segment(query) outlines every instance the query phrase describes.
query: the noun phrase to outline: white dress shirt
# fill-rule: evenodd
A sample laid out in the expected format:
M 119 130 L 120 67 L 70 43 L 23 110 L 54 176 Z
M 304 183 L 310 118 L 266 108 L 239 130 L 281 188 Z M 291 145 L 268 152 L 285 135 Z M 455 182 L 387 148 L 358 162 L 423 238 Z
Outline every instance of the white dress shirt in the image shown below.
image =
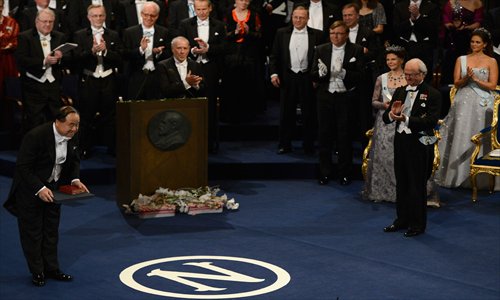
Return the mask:
M 349 28 L 349 39 L 351 43 L 356 43 L 356 40 L 359 28 L 359 24 L 358 23 L 355 27 L 351 28 Z
M 409 117 L 411 114 L 412 107 L 418 93 L 417 86 L 412 86 L 408 85 L 406 88 L 407 94 L 405 99 L 404 106 L 402 113 L 402 114 L 406 116 L 405 121 L 400 123 L 397 129 L 398 133 L 403 133 L 410 134 L 412 133 L 409 127 Z
M 330 72 L 330 80 L 328 92 L 332 93 L 336 92 L 341 93 L 346 92 L 347 90 L 344 84 L 343 79 L 345 76 L 346 71 L 342 68 L 343 60 L 345 53 L 345 44 L 340 47 L 336 47 L 335 45 L 332 45 L 331 69 Z
M 181 62 L 174 58 L 175 64 L 181 79 L 184 85 L 185 89 L 188 89 L 192 87 L 187 83 L 186 79 L 187 73 L 187 60 L 185 60 L 182 62 Z
M 143 32 L 143 36 L 148 38 L 148 43 L 146 49 L 143 51 L 141 47 L 139 47 L 141 54 L 145 55 L 146 62 L 143 67 L 142 69 L 145 70 L 153 71 L 155 70 L 153 54 L 153 47 L 154 35 L 155 31 L 153 26 L 150 28 L 146 28 L 142 25 Z
M 307 58 L 308 48 L 308 37 L 307 26 L 301 30 L 294 28 L 291 37 L 289 47 L 291 63 L 291 70 L 296 73 L 307 70 L 308 68 L 308 62 Z
M 320 1 L 316 3 L 311 1 L 310 3 L 309 10 L 309 19 L 307 24 L 309 27 L 317 29 L 322 31 L 324 30 L 323 25 L 323 13 L 322 2 Z
M 410 3 L 410 5 L 415 4 L 420 8 L 421 2 L 421 0 L 411 0 Z M 413 30 L 410 36 L 410 41 L 417 42 L 418 42 L 416 36 L 413 32 Z M 414 24 L 412 20 L 411 19 L 410 17 L 410 22 L 413 29 Z
M 47 81 L 51 83 L 55 81 L 55 79 L 52 73 L 52 70 L 51 65 L 46 65 L 44 66 L 45 70 L 44 74 L 39 78 L 28 72 L 26 72 L 27 77 L 28 77 L 40 83 L 43 83 Z M 39 32 L 41 46 L 42 48 L 44 57 L 43 64 L 45 64 L 45 57 L 47 57 L 51 52 L 51 43 L 50 45 L 51 38 L 50 34 L 45 36 L 43 35 Z
M 51 181 L 57 182 L 60 177 L 62 168 L 62 164 L 66 161 L 67 149 L 67 143 L 70 138 L 60 135 L 57 131 L 55 127 L 55 122 L 53 125 L 53 129 L 55 137 L 55 153 L 56 153 L 54 165 L 51 175 L 47 181 L 48 182 L 53 182 Z

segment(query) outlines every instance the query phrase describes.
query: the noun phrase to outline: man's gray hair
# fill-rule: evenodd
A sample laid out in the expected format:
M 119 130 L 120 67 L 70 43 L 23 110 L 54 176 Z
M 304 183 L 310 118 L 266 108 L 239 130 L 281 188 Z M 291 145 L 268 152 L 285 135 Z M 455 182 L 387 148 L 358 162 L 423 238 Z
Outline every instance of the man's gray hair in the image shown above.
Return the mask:
M 175 37 L 174 39 L 172 39 L 171 44 L 172 48 L 178 41 L 184 41 L 188 43 L 189 45 L 189 40 L 183 36 L 179 36 Z
M 412 58 L 414 59 L 410 59 L 407 63 L 412 62 L 414 62 L 418 64 L 419 71 L 423 73 L 425 76 L 427 73 L 427 68 L 425 64 L 421 59 L 417 58 Z
M 51 15 L 55 20 L 55 14 L 53 10 L 49 8 L 45 8 L 40 10 L 39 10 L 36 15 L 36 19 L 38 19 L 41 14 L 44 13 Z
M 145 8 L 149 7 L 150 6 L 154 7 L 156 11 L 156 13 L 158 16 L 160 12 L 160 8 L 158 4 L 152 1 L 149 1 L 145 2 L 142 8 L 141 12 L 143 12 Z

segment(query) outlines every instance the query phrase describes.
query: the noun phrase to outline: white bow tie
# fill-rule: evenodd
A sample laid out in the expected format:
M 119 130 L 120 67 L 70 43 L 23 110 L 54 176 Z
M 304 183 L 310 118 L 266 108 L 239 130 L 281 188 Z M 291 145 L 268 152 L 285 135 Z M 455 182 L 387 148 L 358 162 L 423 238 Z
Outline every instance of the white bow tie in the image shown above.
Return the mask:
M 59 137 L 58 136 L 56 142 L 59 144 L 61 144 L 69 141 L 71 138 L 63 136 Z
M 43 36 L 44 35 L 40 35 L 40 40 L 43 41 L 50 41 L 51 39 L 50 33 L 49 35 Z
M 94 35 L 101 34 L 101 36 L 104 32 L 104 29 L 100 29 L 96 30 L 92 30 L 92 34 Z
M 332 48 L 333 46 L 333 50 L 340 51 L 340 50 L 344 50 L 345 49 L 345 45 L 340 47 L 337 47 L 333 45 Z
M 143 36 L 148 37 L 152 37 L 154 35 L 153 31 L 149 30 L 143 32 Z
M 148 1 L 144 0 L 135 0 L 135 4 L 142 4 Z
M 197 25 L 200 26 L 208 26 L 208 21 L 206 20 L 202 21 L 197 21 Z

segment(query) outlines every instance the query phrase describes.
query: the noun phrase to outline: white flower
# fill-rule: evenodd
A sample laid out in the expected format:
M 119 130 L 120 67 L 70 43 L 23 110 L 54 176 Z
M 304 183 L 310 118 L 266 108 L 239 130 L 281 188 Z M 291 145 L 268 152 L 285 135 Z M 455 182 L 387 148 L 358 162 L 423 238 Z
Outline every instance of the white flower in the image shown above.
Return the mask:
M 206 201 L 211 200 L 211 196 L 212 198 L 211 194 L 205 194 L 200 197 L 199 198 L 200 201 Z

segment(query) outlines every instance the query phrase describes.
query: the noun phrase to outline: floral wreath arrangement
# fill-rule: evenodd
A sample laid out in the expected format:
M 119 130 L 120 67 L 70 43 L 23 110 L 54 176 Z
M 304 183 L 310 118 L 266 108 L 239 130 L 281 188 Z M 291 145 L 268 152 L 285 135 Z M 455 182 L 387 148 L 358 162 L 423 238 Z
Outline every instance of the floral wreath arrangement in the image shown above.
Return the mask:
M 220 189 L 217 187 L 210 187 L 206 186 L 198 188 L 188 188 L 175 190 L 166 188 L 158 188 L 153 195 L 149 196 L 141 194 L 128 205 L 123 205 L 127 214 L 138 214 L 140 218 L 150 218 L 174 216 L 177 211 L 191 215 L 207 213 L 221 213 L 224 207 L 229 210 L 238 210 L 240 204 L 235 202 L 234 198 L 228 200 L 227 195 L 218 196 Z

